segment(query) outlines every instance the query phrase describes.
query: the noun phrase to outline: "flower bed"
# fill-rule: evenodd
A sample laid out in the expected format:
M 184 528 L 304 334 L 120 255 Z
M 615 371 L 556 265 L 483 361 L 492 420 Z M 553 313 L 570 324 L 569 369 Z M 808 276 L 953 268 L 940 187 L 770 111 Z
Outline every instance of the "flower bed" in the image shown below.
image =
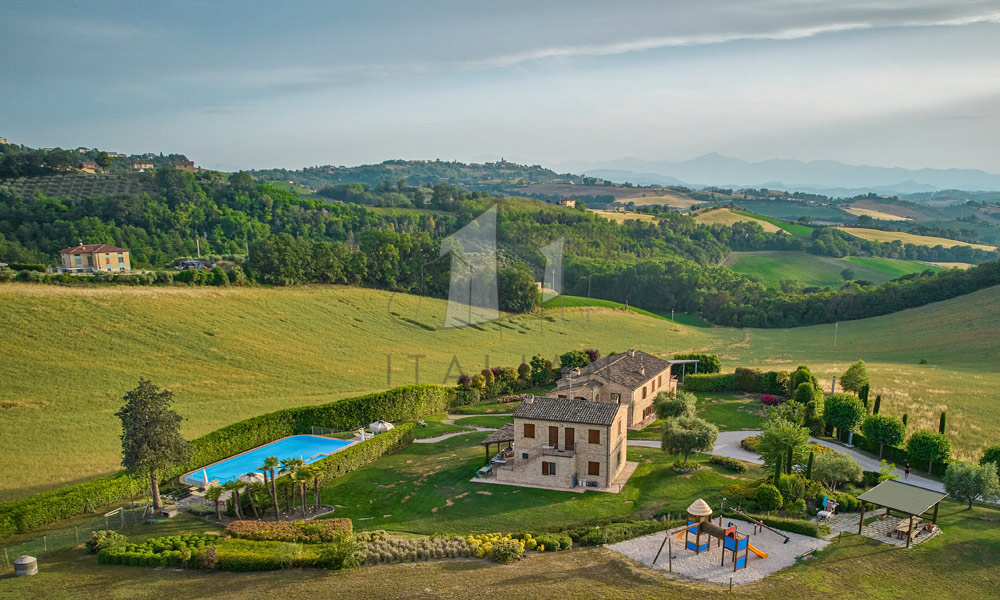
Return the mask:
M 273 522 L 240 520 L 230 523 L 226 529 L 227 533 L 233 537 L 257 541 L 275 541 L 305 543 L 325 543 L 333 541 L 341 536 L 352 532 L 352 523 L 350 519 L 344 518 L 333 518 L 317 521 Z
M 500 404 L 504 403 L 517 402 L 524 400 L 528 394 L 512 394 L 508 395 L 497 396 L 496 403 Z
M 776 406 L 785 400 L 773 395 L 766 394 L 762 394 L 760 397 L 762 404 L 766 407 L 771 407 Z

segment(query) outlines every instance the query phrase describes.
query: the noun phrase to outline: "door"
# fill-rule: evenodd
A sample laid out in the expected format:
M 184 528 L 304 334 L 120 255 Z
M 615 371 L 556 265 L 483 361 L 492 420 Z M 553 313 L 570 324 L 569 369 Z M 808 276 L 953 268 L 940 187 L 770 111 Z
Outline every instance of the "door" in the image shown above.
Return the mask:
M 549 426 L 549 436 L 548 445 L 553 447 L 557 447 L 558 443 L 558 427 L 554 426 Z
M 565 450 L 575 450 L 575 429 L 570 427 L 565 428 Z

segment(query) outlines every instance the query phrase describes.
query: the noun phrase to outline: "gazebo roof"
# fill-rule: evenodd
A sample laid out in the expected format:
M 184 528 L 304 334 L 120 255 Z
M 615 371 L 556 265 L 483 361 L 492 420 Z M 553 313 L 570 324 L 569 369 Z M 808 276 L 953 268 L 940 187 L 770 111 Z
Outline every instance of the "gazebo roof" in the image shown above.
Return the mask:
M 918 515 L 922 514 L 947 497 L 948 494 L 893 480 L 886 480 L 860 495 L 857 499 L 911 515 Z
M 699 498 L 689 506 L 687 510 L 688 514 L 695 516 L 710 516 L 713 512 L 711 508 L 703 499 Z
M 514 442 L 514 428 L 513 424 L 506 424 L 491 434 L 480 444 L 486 446 L 497 443 L 508 442 Z

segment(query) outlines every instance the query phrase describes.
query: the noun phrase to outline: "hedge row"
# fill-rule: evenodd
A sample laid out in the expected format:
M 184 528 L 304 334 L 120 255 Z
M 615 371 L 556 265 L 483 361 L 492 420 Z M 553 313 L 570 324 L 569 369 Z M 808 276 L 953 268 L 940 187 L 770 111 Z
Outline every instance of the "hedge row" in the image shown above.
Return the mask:
M 356 470 L 384 456 L 395 452 L 410 445 L 414 439 L 414 423 L 406 423 L 363 442 L 355 444 L 341 451 L 331 455 L 312 464 L 323 469 L 323 476 L 328 480 L 340 477 Z
M 806 520 L 766 516 L 760 515 L 751 515 L 752 517 L 770 527 L 788 532 L 820 538 L 829 533 L 829 526 L 827 525 Z M 740 514 L 726 510 L 722 512 L 722 515 L 727 518 L 746 520 L 746 517 Z
M 191 461 L 163 474 L 165 480 L 290 435 L 308 433 L 312 425 L 341 430 L 353 429 L 379 419 L 393 421 L 408 420 L 446 410 L 450 407 L 479 401 L 479 392 L 432 385 L 411 385 L 321 405 L 287 409 L 237 422 L 191 441 L 194 451 Z M 148 487 L 146 477 L 135 477 L 122 472 L 0 504 L 0 538 L 34 529 L 88 511 L 88 502 L 94 505 L 113 503 L 127 499 Z M 375 450 L 392 441 L 390 452 L 409 443 L 403 434 L 407 431 L 412 442 L 412 428 L 404 428 L 388 438 L 376 436 L 373 444 L 363 443 L 318 462 L 328 465 L 331 473 L 347 473 L 386 453 Z
M 711 455 L 709 459 L 710 463 L 718 465 L 738 473 L 742 473 L 746 472 L 747 468 L 746 464 L 739 460 L 730 457 L 715 455 Z
M 704 374 L 687 374 L 684 381 L 685 390 L 692 392 L 710 392 L 731 391 L 735 390 L 735 378 L 734 374 L 724 374 L 720 373 Z
M 578 543 L 585 546 L 593 546 L 605 543 L 615 543 L 678 527 L 684 524 L 681 520 L 664 521 L 647 520 L 611 523 L 599 528 L 592 528 L 577 539 Z
M 788 391 L 785 387 L 788 376 L 787 372 L 766 371 L 740 367 L 733 373 L 689 374 L 685 377 L 684 386 L 687 391 L 696 392 L 710 392 L 739 391 L 751 393 L 761 393 L 779 396 L 788 396 Z

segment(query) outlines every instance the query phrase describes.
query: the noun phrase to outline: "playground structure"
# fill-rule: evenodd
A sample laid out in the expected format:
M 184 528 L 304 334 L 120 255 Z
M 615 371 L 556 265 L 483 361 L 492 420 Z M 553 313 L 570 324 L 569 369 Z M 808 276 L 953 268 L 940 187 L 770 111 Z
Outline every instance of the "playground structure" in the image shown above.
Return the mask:
M 723 527 L 721 515 L 718 524 L 712 522 L 712 509 L 704 500 L 699 498 L 687 508 L 687 525 L 668 532 L 653 561 L 654 565 L 665 545 L 672 546 L 671 539 L 679 541 L 684 538 L 685 548 L 698 554 L 709 551 L 714 537 L 717 547 L 722 549 L 720 566 L 724 566 L 727 552 L 731 552 L 734 572 L 747 566 L 750 551 L 761 559 L 766 559 L 768 554 L 749 543 L 749 535 L 741 535 L 735 526 Z M 785 543 L 789 542 L 788 537 L 741 512 L 736 511 L 753 525 L 755 534 L 760 530 L 765 528 L 785 538 Z M 670 558 L 672 571 L 672 547 L 667 551 Z M 706 536 L 705 542 L 702 541 L 702 536 Z

